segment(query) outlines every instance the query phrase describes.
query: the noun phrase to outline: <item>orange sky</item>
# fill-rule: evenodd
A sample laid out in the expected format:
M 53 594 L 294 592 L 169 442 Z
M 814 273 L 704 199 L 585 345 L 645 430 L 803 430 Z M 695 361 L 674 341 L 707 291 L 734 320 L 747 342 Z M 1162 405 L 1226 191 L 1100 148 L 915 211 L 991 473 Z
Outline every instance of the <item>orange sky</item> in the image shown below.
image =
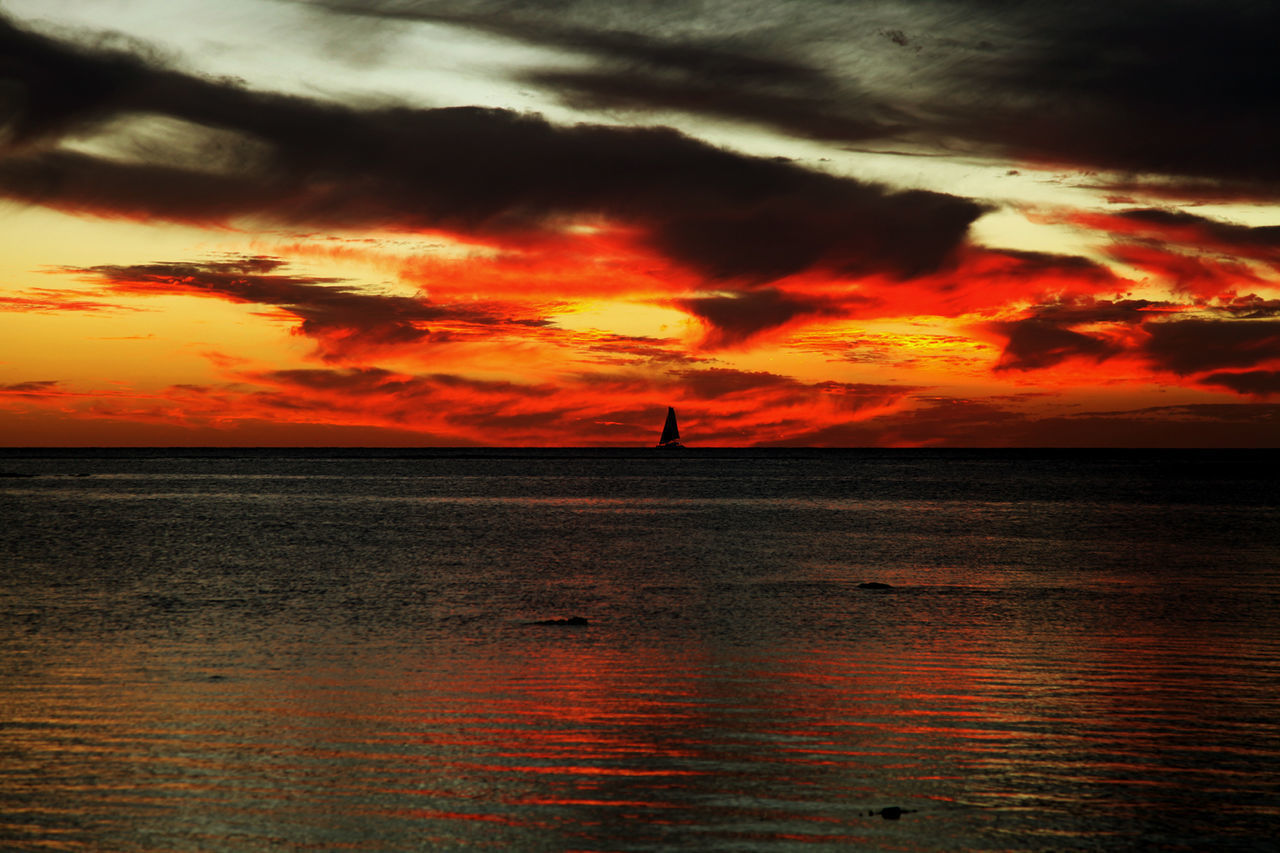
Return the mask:
M 1238 37 L 1229 51 L 1179 62 L 1173 47 L 1205 29 L 1166 6 L 1155 32 L 1099 3 L 1095 31 L 1081 32 L 1047 6 L 989 21 L 979 7 L 915 3 L 876 11 L 788 2 L 760 20 L 744 21 L 722 2 L 656 19 L 631 9 L 606 19 L 593 4 L 236 3 L 216 8 L 139 1 L 112 5 L 13 2 L 0 22 L 0 90 L 16 93 L 0 133 L 0 445 L 652 445 L 671 404 L 690 446 L 1275 446 L 1280 378 L 1280 172 L 1276 67 L 1254 59 L 1260 11 L 1227 4 L 1208 29 Z M 1090 75 L 1061 73 L 1089 38 L 1125 47 L 1124 62 L 1091 53 Z M 1201 88 L 1142 88 L 1136 73 L 1183 83 L 1202 73 Z M 1208 137 L 1195 129 L 1210 120 L 1240 133 Z

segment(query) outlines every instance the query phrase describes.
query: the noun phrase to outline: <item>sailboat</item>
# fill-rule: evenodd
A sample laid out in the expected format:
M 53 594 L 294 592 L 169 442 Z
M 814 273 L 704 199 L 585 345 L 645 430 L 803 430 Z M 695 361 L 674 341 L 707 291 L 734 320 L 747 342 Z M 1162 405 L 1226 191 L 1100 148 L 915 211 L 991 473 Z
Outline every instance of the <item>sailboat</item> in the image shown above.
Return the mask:
M 675 412 L 673 407 L 668 407 L 668 412 L 660 439 L 657 448 L 683 448 L 680 438 Z

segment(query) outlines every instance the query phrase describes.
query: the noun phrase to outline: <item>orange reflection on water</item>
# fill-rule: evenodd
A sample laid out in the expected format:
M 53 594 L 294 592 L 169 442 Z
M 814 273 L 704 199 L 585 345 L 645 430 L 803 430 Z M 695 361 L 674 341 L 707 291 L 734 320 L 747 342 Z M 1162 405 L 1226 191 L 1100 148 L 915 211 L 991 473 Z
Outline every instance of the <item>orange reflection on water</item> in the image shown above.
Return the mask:
M 596 765 L 531 765 L 509 764 L 500 765 L 476 763 L 465 764 L 455 763 L 452 766 L 474 771 L 504 773 L 615 777 L 664 777 L 705 775 L 701 772 L 692 770 L 655 769 L 651 770 L 625 767 L 607 767 Z M 519 755 L 537 758 L 543 757 L 534 749 Z
M 779 842 L 880 845 L 885 838 L 859 835 L 874 809 L 895 804 L 924 810 L 1015 802 L 1026 785 L 1072 791 L 1093 785 L 1136 798 L 1215 779 L 1208 768 L 1186 777 L 1188 755 L 1211 764 L 1210 748 L 1182 739 L 1176 755 L 1164 755 L 1163 729 L 1197 704 L 1201 682 L 1187 680 L 1207 658 L 1172 654 L 1164 638 L 1094 638 L 1091 643 L 1035 644 L 1039 656 L 984 652 L 981 638 L 898 647 L 725 648 L 709 642 L 687 648 L 604 643 L 599 633 L 511 628 L 518 641 L 444 650 L 424 644 L 422 659 L 366 656 L 346 668 L 242 672 L 223 680 L 137 680 L 124 655 L 108 666 L 64 670 L 77 684 L 59 694 L 31 693 L 15 720 L 28 727 L 15 742 L 28 753 L 53 756 L 79 819 L 97 820 L 113 802 L 159 837 L 177 838 L 190 814 L 213 815 L 232 833 L 239 820 L 264 837 L 290 837 L 289 819 L 361 834 L 398 821 L 444 846 L 481 843 L 522 847 L 555 835 L 568 847 L 595 848 L 595 839 L 637 837 L 655 847 L 694 828 L 719 842 L 749 847 Z M 1268 758 L 1267 748 L 1240 741 L 1233 754 Z M 71 785 L 88 777 L 99 780 L 98 791 Z M 336 836 L 325 845 L 336 849 L 352 840 Z M 181 659 L 164 671 L 185 672 Z M 1044 792 L 1026 800 L 1044 806 Z
M 505 815 L 476 812 L 462 812 L 431 809 L 420 807 L 402 808 L 367 807 L 360 811 L 367 815 L 383 817 L 410 818 L 417 820 L 440 821 L 472 821 L 516 827 L 548 828 L 549 824 L 515 818 Z
M 697 750 L 688 733 L 696 723 L 695 695 L 687 687 L 666 677 L 645 679 L 661 672 L 583 642 L 566 641 L 548 645 L 535 664 L 521 657 L 492 659 L 483 667 L 471 666 L 464 672 L 451 671 L 445 679 L 419 684 L 418 732 L 413 736 L 421 743 L 440 745 L 446 740 L 467 745 L 476 759 L 469 765 L 476 771 L 575 777 L 585 784 L 590 778 L 687 777 L 704 771 L 676 764 L 697 758 Z

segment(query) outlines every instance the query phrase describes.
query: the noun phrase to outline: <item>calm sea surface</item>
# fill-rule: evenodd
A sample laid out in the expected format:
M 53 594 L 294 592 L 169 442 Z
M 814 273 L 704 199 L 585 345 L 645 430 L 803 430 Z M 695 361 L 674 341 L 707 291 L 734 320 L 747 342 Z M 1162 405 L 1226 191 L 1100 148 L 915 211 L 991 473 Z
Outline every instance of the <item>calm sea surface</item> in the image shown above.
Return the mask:
M 1280 834 L 1280 486 L 1267 472 L 1276 454 L 1223 452 L 645 451 L 0 451 L 0 848 L 83 850 L 390 850 L 487 847 L 526 850 L 870 850 L 1273 849 Z M 576 616 L 589 624 L 537 624 Z

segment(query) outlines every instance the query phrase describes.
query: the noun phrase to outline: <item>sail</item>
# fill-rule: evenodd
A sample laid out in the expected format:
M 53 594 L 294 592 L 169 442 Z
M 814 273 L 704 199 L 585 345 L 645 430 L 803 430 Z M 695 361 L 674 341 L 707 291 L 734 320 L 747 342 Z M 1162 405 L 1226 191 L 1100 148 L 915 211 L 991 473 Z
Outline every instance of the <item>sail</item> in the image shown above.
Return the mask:
M 658 446 L 679 445 L 679 440 L 680 436 L 675 413 L 673 407 L 669 407 L 665 423 Z

